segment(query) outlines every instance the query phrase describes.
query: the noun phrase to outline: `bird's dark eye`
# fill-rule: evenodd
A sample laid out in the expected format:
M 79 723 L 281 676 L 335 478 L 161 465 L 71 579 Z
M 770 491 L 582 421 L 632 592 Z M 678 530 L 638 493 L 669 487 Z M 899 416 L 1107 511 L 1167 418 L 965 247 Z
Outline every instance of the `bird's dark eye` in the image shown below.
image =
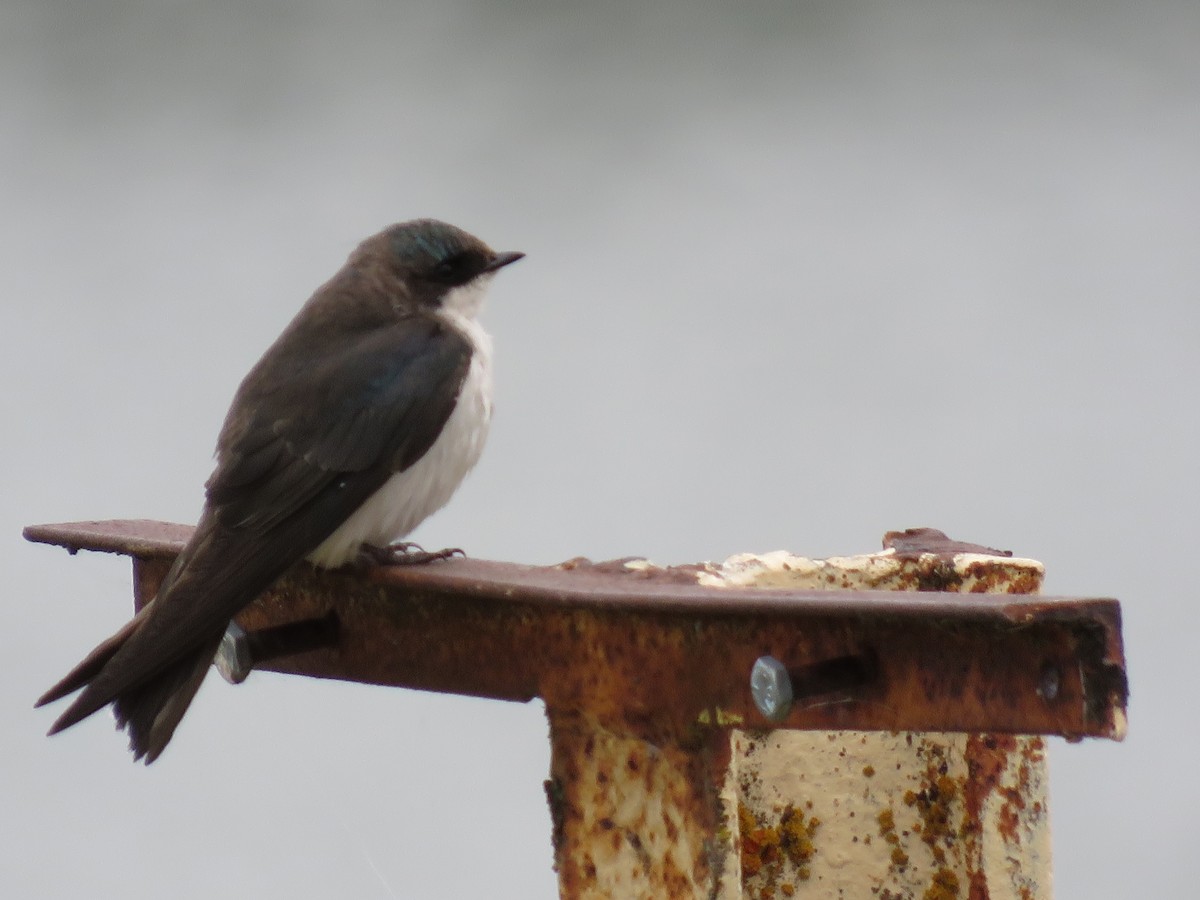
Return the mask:
M 431 272 L 431 276 L 434 280 L 451 285 L 462 285 L 478 274 L 481 269 L 475 257 L 469 253 L 460 253 L 443 259 L 434 266 Z

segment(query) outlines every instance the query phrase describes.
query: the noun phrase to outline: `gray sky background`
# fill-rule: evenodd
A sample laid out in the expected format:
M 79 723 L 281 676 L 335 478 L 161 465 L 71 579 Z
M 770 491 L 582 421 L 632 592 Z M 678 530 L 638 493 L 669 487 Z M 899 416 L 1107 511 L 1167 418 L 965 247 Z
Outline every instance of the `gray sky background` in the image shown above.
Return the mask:
M 668 564 L 781 548 L 815 556 L 873 551 L 886 530 L 921 525 L 1044 560 L 1052 593 L 1118 596 L 1124 603 L 1133 694 L 1127 742 L 1052 743 L 1051 768 L 1058 898 L 1184 897 L 1194 890 L 1197 717 L 1182 700 L 1197 685 L 1200 606 L 1184 591 L 1195 563 L 1200 372 L 1200 6 L 1193 2 L 961 3 L 599 3 L 217 3 L 6 0 L 0 7 L 0 268 L 5 315 L 0 340 L 6 488 L 0 509 L 7 625 L 0 633 L 0 894 L 7 897 L 551 897 L 556 895 L 542 786 L 549 760 L 541 708 L 257 674 L 237 690 L 211 678 L 160 763 L 135 768 L 105 715 L 47 741 L 54 710 L 32 711 L 33 699 L 130 614 L 128 563 L 25 545 L 23 524 L 121 516 L 194 521 L 219 424 L 237 382 L 300 305 L 360 239 L 392 221 L 434 214 L 529 257 L 498 279 L 485 320 L 497 343 L 498 410 L 488 452 L 455 501 L 414 536 L 428 546 L 461 545 L 477 556 L 539 563 L 643 554 Z

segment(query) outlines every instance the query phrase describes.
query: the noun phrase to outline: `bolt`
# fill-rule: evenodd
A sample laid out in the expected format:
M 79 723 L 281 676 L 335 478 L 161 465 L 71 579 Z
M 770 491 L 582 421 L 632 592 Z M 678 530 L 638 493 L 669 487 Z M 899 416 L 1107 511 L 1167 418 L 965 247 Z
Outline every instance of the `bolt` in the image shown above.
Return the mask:
M 773 722 L 783 721 L 787 716 L 791 708 L 793 700 L 793 691 L 791 678 L 785 666 L 777 659 L 770 656 L 762 656 L 754 663 L 751 674 L 750 687 L 755 704 L 764 717 Z
M 1040 674 L 1037 692 L 1040 697 L 1047 701 L 1054 701 L 1059 696 L 1061 685 L 1061 674 L 1058 666 L 1051 662 L 1047 662 L 1043 666 Z
M 232 684 L 238 684 L 244 681 L 252 669 L 254 664 L 247 632 L 236 623 L 231 621 L 222 638 L 214 662 L 215 666 L 226 681 Z
M 323 617 L 296 621 L 251 632 L 247 632 L 235 622 L 230 622 L 222 639 L 214 661 L 221 675 L 233 685 L 245 680 L 256 665 L 281 657 L 336 646 L 339 638 L 339 625 L 336 613 L 331 611 Z

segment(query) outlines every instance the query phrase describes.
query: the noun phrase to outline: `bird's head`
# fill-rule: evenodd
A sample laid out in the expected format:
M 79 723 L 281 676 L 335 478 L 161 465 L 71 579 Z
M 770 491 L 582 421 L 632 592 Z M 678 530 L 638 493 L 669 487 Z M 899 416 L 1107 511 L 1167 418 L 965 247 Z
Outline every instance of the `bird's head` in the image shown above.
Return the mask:
M 474 317 L 478 311 L 494 273 L 501 268 L 522 258 L 523 252 L 495 252 L 478 238 L 452 225 L 434 219 L 419 219 L 390 226 L 378 236 L 392 273 L 406 288 L 407 303 L 419 308 L 445 309 L 467 317 Z

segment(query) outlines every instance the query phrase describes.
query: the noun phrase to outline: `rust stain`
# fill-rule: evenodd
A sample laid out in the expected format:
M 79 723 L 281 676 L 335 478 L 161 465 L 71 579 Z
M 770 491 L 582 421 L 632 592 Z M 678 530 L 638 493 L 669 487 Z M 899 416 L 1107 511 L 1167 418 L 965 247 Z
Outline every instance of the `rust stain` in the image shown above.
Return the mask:
M 1001 777 L 1008 767 L 1010 754 L 1016 750 L 1017 742 L 1011 735 L 995 734 L 974 734 L 969 736 L 965 753 L 969 775 L 966 786 L 965 801 L 966 813 L 968 820 L 977 821 L 982 817 L 984 803 L 998 788 Z
M 908 558 L 918 558 L 923 555 L 932 554 L 947 558 L 966 553 L 978 554 L 995 557 L 1012 557 L 1012 551 L 1000 550 L 976 544 L 952 540 L 942 531 L 932 528 L 911 528 L 901 531 L 892 531 L 885 534 L 883 541 L 883 548 L 895 550 L 898 555 Z
M 554 790 L 548 790 L 555 827 L 555 864 L 563 897 L 702 897 L 720 867 L 721 857 L 709 839 L 720 823 L 720 808 L 714 784 L 724 758 L 716 740 L 710 748 L 685 748 L 674 742 L 653 743 L 611 731 L 582 712 L 547 707 L 551 728 L 551 781 Z
M 990 900 L 990 894 L 988 886 L 986 873 L 981 869 L 977 868 L 970 872 L 968 886 L 968 900 Z M 1022 900 L 1034 900 L 1030 897 L 1026 897 Z
M 1026 835 L 1033 834 L 1036 842 L 1036 830 L 1044 824 L 1045 809 L 1040 801 L 1029 802 L 1029 798 L 1041 793 L 1034 781 L 1034 771 L 1043 772 L 1045 752 L 1044 742 L 1038 737 L 1017 738 L 1008 734 L 984 734 L 968 735 L 964 753 L 968 774 L 965 784 L 965 823 L 989 822 L 1006 847 L 1005 853 L 1011 858 L 1019 858 Z M 970 871 L 969 900 L 988 900 L 989 890 L 985 873 L 977 864 Z M 970 858 L 981 861 L 978 828 L 967 836 L 972 843 Z M 1031 895 L 1028 885 L 1014 883 L 1013 890 L 1020 890 L 1022 897 Z

